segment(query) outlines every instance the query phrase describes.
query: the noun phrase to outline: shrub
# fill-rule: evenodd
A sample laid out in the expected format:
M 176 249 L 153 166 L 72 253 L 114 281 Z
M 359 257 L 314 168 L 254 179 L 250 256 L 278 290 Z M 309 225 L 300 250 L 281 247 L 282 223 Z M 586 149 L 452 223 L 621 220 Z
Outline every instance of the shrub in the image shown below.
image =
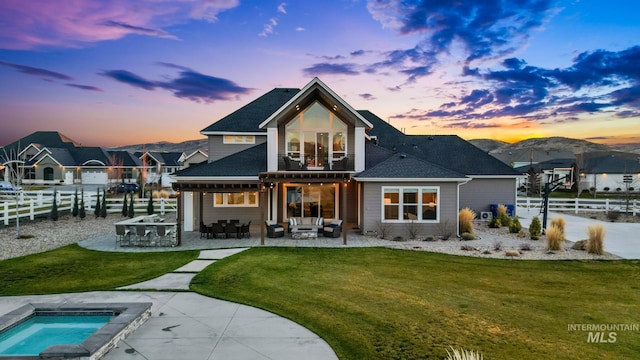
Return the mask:
M 503 245 L 501 241 L 494 241 L 493 243 L 493 247 L 494 251 L 498 251 L 502 250 L 502 245 Z
M 100 217 L 105 218 L 106 218 L 107 214 L 106 194 L 106 192 L 103 188 L 103 193 L 102 202 L 100 210 Z
M 26 234 L 22 233 L 23 234 L 20 234 L 18 238 L 21 239 L 29 239 L 34 238 L 34 235 L 30 234 Z
M 595 225 L 593 226 L 588 226 L 587 232 L 588 230 L 587 251 L 589 253 L 602 255 L 604 251 L 603 242 L 604 244 L 604 237 L 605 233 L 602 225 Z
M 460 248 L 461 250 L 466 251 L 474 251 L 478 250 L 478 249 L 472 246 L 468 245 L 462 245 Z
M 469 208 L 462 208 L 459 213 L 459 233 L 469 233 L 473 234 L 473 221 L 476 216 L 475 212 Z
M 502 204 L 498 206 L 497 211 L 498 219 L 500 222 L 501 226 L 509 226 L 511 222 L 511 219 L 507 212 L 507 208 L 506 206 Z
M 562 231 L 558 227 L 554 225 L 546 230 L 546 250 L 562 250 L 562 243 L 564 240 L 564 235 Z
M 125 217 L 128 215 L 128 211 L 127 194 L 125 191 L 123 201 L 122 212 L 121 212 L 123 217 Z
M 619 187 L 617 188 L 616 189 L 617 192 L 621 192 L 623 190 Z
M 496 217 L 491 219 L 488 224 L 488 227 L 493 228 L 499 228 L 502 226 L 501 221 L 501 220 Z
M 51 220 L 56 221 L 59 219 L 58 211 L 57 198 L 57 192 L 58 191 L 54 190 L 53 195 L 53 202 L 50 214 Z
M 456 349 L 452 347 L 451 348 L 452 352 L 450 354 L 448 350 L 447 351 L 447 358 L 444 360 L 483 360 L 483 357 L 481 353 L 462 349 Z
M 128 216 L 129 218 L 133 218 L 135 215 L 134 200 L 134 196 L 132 192 L 130 195 L 130 202 L 128 208 Z
M 608 212 L 607 212 L 606 216 L 608 217 L 606 218 L 612 222 L 614 222 L 618 220 L 620 216 L 620 212 L 618 211 L 613 210 Z
M 526 243 L 522 243 L 519 248 L 520 250 L 525 251 L 530 251 L 532 250 L 530 244 Z
M 376 222 L 376 226 L 377 232 L 382 239 L 385 239 L 388 234 L 389 234 L 390 228 L 390 224 L 377 220 Z
M 469 232 L 465 232 L 460 235 L 462 239 L 466 241 L 475 240 L 476 238 L 474 234 Z
M 84 200 L 84 194 L 82 190 L 81 192 L 80 205 L 79 209 L 79 213 L 78 215 L 81 220 L 85 218 L 86 216 Z
M 429 235 L 430 236 L 426 236 L 424 240 L 424 241 L 428 241 L 432 242 L 437 240 L 436 239 L 435 236 Z
M 558 217 L 551 220 L 550 225 L 552 227 L 557 227 L 561 234 L 563 241 L 565 238 L 565 229 L 566 223 L 565 219 L 561 217 Z
M 152 215 L 154 212 L 153 194 L 153 190 L 151 188 L 147 207 L 147 211 L 148 215 Z
M 510 233 L 518 233 L 522 230 L 522 226 L 520 223 L 518 218 L 514 218 L 509 226 L 509 229 Z
M 436 225 L 436 226 L 440 235 L 442 240 L 448 240 L 451 236 L 453 233 L 453 229 L 454 229 L 449 220 L 450 219 L 445 219 Z
M 416 222 L 412 220 L 410 222 L 406 223 L 405 224 L 409 237 L 409 239 L 414 240 L 418 237 L 420 230 L 420 225 Z
M 101 202 L 101 198 L 99 190 L 97 190 L 96 198 L 96 202 L 94 212 L 95 217 L 98 218 L 100 215 Z
M 79 211 L 79 207 L 78 194 L 77 189 L 75 189 L 74 200 L 74 202 L 72 210 L 72 215 L 73 217 L 77 217 Z
M 533 218 L 529 227 L 530 238 L 533 240 L 539 240 L 541 232 L 541 224 L 539 218 L 537 216 L 533 217 Z
M 611 189 L 608 187 L 604 187 L 603 190 L 607 192 Z

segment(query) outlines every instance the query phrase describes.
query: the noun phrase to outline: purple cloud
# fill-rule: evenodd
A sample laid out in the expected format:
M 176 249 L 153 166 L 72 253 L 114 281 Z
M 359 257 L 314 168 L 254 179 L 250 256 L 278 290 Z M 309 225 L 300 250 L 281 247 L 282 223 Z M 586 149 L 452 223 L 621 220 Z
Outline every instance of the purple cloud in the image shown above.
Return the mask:
M 24 74 L 36 76 L 42 78 L 49 80 L 73 80 L 73 78 L 67 75 L 60 73 L 40 68 L 0 61 L 0 65 L 11 67 Z
M 360 97 L 366 100 L 375 100 L 376 98 L 375 96 L 369 93 L 363 93 L 358 95 L 360 96 Z
M 216 21 L 219 13 L 238 6 L 239 0 L 173 1 L 104 1 L 100 0 L 62 1 L 37 0 L 20 1 L 0 0 L 0 48 L 18 50 L 25 50 L 39 48 L 76 48 L 95 42 L 120 39 L 130 34 L 134 34 L 166 38 L 176 38 L 160 28 L 182 23 L 189 19 Z
M 155 82 L 147 80 L 137 75 L 125 70 L 109 70 L 99 74 L 104 76 L 109 77 L 117 81 L 139 88 L 146 90 L 153 90 L 158 86 Z
M 120 82 L 139 88 L 146 90 L 154 90 L 158 88 L 164 89 L 172 92 L 177 97 L 197 102 L 203 102 L 207 103 L 219 100 L 226 100 L 238 95 L 249 93 L 251 89 L 242 87 L 229 80 L 202 74 L 182 66 L 168 63 L 157 63 L 163 66 L 181 70 L 178 76 L 168 81 L 156 81 L 148 80 L 140 76 L 125 70 L 116 70 L 104 71 L 101 75 L 108 77 Z
M 99 88 L 94 86 L 84 85 L 79 84 L 67 83 L 66 86 L 77 88 L 83 90 L 91 91 L 102 92 L 103 90 Z
M 357 75 L 359 72 L 353 69 L 357 66 L 351 63 L 336 64 L 324 63 L 319 63 L 311 66 L 307 68 L 303 69 L 304 74 L 309 76 L 328 75 Z

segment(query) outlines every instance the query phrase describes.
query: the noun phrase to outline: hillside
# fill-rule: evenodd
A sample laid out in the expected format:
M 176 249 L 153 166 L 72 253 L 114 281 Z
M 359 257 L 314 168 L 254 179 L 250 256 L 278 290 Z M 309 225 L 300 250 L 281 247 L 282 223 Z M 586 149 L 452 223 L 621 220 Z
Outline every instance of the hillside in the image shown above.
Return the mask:
M 204 137 L 204 139 L 190 140 L 178 143 L 163 142 L 128 145 L 116 147 L 110 147 L 109 150 L 122 150 L 131 152 L 142 151 L 171 152 L 183 152 L 188 155 L 197 150 L 208 150 L 208 140 Z
M 584 140 L 561 137 L 549 137 L 547 138 L 535 138 L 523 140 L 512 144 L 504 142 L 488 139 L 480 139 L 468 140 L 473 144 L 483 150 L 488 152 L 493 155 L 512 153 L 534 150 L 538 151 L 555 152 L 566 152 L 576 154 L 587 152 L 607 151 L 612 150 L 609 146 L 595 143 Z

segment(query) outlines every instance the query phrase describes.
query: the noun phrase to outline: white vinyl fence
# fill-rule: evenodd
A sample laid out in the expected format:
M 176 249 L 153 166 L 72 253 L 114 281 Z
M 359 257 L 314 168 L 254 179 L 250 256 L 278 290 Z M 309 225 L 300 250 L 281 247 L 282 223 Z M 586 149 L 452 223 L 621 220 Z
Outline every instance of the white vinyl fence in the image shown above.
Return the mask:
M 570 211 L 577 214 L 581 212 L 602 212 L 607 213 L 613 211 L 623 212 L 635 215 L 640 213 L 640 200 L 632 199 L 628 201 L 625 199 L 593 199 L 577 198 L 573 199 L 567 198 L 549 198 L 549 211 Z M 543 205 L 543 199 L 539 198 L 519 197 L 517 200 L 517 206 L 529 209 L 540 209 Z
M 34 220 L 36 217 L 47 216 L 50 214 L 53 202 L 53 191 L 43 191 L 31 192 L 25 191 L 17 196 L 11 195 L 4 195 L 0 196 L 0 224 L 8 225 L 10 221 L 15 220 L 18 215 L 22 219 Z M 56 195 L 59 213 L 69 212 L 73 209 L 75 191 L 58 191 Z M 177 199 L 173 198 L 154 198 L 154 212 L 163 215 L 168 212 L 177 212 Z M 106 204 L 108 214 L 115 213 L 121 214 L 123 206 L 123 198 L 111 198 L 107 197 Z M 97 197 L 95 193 L 88 193 L 84 192 L 84 203 L 87 216 L 93 216 Z M 148 198 L 134 198 L 134 212 L 137 214 L 147 214 Z M 16 199 L 19 207 L 16 210 Z M 131 198 L 127 197 L 128 205 Z

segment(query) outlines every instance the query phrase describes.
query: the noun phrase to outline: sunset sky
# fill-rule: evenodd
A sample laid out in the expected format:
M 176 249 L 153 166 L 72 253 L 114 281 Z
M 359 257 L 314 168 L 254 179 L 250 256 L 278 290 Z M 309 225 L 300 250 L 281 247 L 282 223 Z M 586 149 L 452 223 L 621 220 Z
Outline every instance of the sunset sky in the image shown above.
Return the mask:
M 357 109 L 370 110 L 409 134 L 456 134 L 466 139 L 487 138 L 511 141 L 544 136 L 564 136 L 604 143 L 640 143 L 640 3 L 636 0 L 501 0 L 424 0 L 420 1 L 342 0 L 305 1 L 233 0 L 1 0 L 0 13 L 0 146 L 39 130 L 55 130 L 86 146 L 110 146 L 162 141 L 178 142 L 202 137 L 198 131 L 275 87 L 304 87 L 315 75 Z

